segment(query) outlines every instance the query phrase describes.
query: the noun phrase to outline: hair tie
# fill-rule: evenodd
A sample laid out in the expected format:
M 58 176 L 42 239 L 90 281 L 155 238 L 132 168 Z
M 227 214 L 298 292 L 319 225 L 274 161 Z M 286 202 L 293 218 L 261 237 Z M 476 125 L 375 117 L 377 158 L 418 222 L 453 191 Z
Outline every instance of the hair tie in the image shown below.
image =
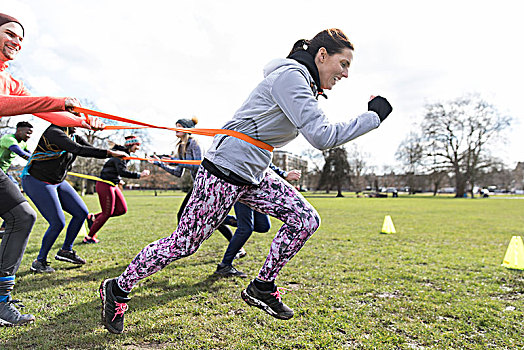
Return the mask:
M 309 44 L 309 40 L 303 39 L 302 45 L 303 49 L 307 51 L 308 48 L 310 43 Z

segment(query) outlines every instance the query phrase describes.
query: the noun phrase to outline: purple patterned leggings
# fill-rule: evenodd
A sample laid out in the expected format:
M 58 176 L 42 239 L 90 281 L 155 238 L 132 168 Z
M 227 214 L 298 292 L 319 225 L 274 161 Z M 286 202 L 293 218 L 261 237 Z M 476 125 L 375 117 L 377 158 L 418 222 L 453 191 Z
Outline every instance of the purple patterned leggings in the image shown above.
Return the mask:
M 146 246 L 134 259 L 118 279 L 118 284 L 122 290 L 129 292 L 140 280 L 155 273 L 174 261 L 195 253 L 203 242 L 208 238 L 225 218 L 237 200 L 256 210 L 281 220 L 283 224 L 273 240 L 266 260 L 258 276 L 262 280 L 273 281 L 283 267 L 302 247 L 320 225 L 320 218 L 317 212 L 306 199 L 290 185 L 272 171 L 268 170 L 259 186 L 236 186 L 217 178 L 201 166 L 195 179 L 193 191 L 177 228 L 170 236 L 158 240 Z

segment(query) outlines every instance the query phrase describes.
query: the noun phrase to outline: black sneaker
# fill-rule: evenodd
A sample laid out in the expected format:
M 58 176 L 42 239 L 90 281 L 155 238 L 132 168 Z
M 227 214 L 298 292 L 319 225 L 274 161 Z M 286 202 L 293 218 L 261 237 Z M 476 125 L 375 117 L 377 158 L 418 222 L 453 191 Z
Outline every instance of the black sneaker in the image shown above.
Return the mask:
M 49 266 L 49 262 L 43 262 L 36 260 L 34 260 L 31 266 L 30 270 L 34 272 L 41 273 L 52 273 L 56 271 L 51 267 Z
M 223 265 L 221 262 L 217 267 L 216 271 L 213 273 L 222 277 L 229 277 L 234 276 L 236 277 L 247 278 L 247 274 L 243 272 L 238 270 L 234 267 L 231 265 Z
M 106 279 L 101 284 L 99 290 L 102 303 L 102 322 L 107 330 L 112 333 L 119 334 L 123 332 L 124 328 L 124 314 L 128 309 L 127 302 L 131 299 L 113 295 L 112 289 L 113 284 L 116 283 L 116 279 Z
M 18 309 L 13 305 L 21 302 L 18 300 L 12 300 L 9 296 L 9 300 L 5 302 L 0 302 L 0 326 L 16 326 L 23 325 L 31 323 L 35 320 L 34 316 L 30 314 L 21 314 Z M 24 306 L 20 304 L 19 306 L 23 308 Z
M 292 309 L 291 309 L 281 301 L 281 295 L 285 294 L 285 289 L 276 287 L 274 292 L 259 290 L 252 281 L 248 286 L 241 294 L 242 298 L 248 305 L 258 307 L 272 316 L 276 318 L 286 320 L 292 318 L 294 314 Z
M 83 258 L 79 257 L 74 250 L 70 251 L 65 251 L 67 250 L 60 249 L 55 256 L 56 260 L 68 262 L 74 264 L 85 264 L 86 262 Z
M 86 219 L 87 224 L 89 231 L 93 225 L 93 224 L 95 220 L 95 215 L 91 213 L 89 213 Z

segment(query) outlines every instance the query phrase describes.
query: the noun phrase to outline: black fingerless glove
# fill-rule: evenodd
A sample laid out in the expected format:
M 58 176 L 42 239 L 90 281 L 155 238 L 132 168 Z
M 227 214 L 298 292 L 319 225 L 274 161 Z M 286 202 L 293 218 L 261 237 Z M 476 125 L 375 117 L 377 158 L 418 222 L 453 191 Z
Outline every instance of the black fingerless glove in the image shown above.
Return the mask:
M 373 111 L 377 113 L 379 117 L 381 122 L 383 122 L 388 116 L 392 111 L 392 107 L 390 103 L 384 98 L 380 96 L 377 96 L 368 102 L 368 109 L 369 111 Z

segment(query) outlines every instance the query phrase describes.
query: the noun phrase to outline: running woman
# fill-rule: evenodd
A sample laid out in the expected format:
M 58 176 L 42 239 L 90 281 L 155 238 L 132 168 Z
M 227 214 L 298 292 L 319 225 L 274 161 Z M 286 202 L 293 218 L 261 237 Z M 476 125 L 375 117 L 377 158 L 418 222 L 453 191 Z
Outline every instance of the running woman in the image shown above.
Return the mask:
M 177 146 L 177 157 L 174 159 L 185 160 L 202 160 L 202 153 L 201 148 L 196 139 L 193 138 L 191 134 L 177 131 L 176 136 L 179 140 Z M 184 164 L 180 163 L 175 166 L 171 166 L 158 160 L 153 162 L 153 163 L 176 177 L 181 177 L 186 169 L 190 171 L 192 179 L 194 180 L 200 165 Z M 198 122 L 198 118 L 194 117 L 191 119 L 181 119 L 177 120 L 176 125 L 177 128 L 194 128 Z M 177 219 L 179 223 L 193 190 L 192 186 L 184 198 L 177 214 Z M 231 230 L 224 224 L 220 224 L 217 229 L 228 241 L 231 241 L 233 234 Z M 230 220 L 234 217 L 228 216 Z M 158 158 L 154 156 L 151 158 Z
M 30 96 L 23 83 L 13 78 L 7 71 L 7 62 L 14 59 L 20 50 L 24 36 L 24 28 L 16 18 L 0 13 L 0 116 L 12 116 L 26 114 L 33 114 L 48 121 L 64 126 L 81 126 L 94 129 L 101 129 L 103 125 L 98 118 L 85 119 L 70 113 L 65 112 L 76 106 L 81 106 L 75 98 L 37 97 Z M 0 168 L 0 216 L 4 219 L 6 226 L 3 238 L 0 245 L 0 326 L 12 326 L 23 325 L 34 321 L 35 317 L 30 314 L 21 314 L 15 305 L 21 301 L 11 299 L 11 293 L 15 285 L 15 275 L 20 265 L 30 233 L 36 219 L 36 213 L 29 204 L 16 185 L 15 186 Z
M 100 243 L 96 235 L 109 218 L 124 215 L 127 211 L 127 204 L 119 185 L 122 180 L 122 177 L 138 179 L 149 175 L 151 173 L 147 169 L 140 172 L 132 172 L 127 170 L 128 160 L 124 160 L 117 157 L 112 157 L 105 163 L 101 172 L 100 178 L 114 184 L 112 185 L 101 181 L 97 181 L 96 188 L 101 208 L 101 212 L 96 214 L 88 214 L 87 221 L 89 229 L 88 235 L 83 239 L 83 243 Z M 112 149 L 130 154 L 136 152 L 139 148 L 141 144 L 140 139 L 133 135 L 125 136 L 125 142 L 123 146 L 119 145 L 114 145 Z
M 277 288 L 275 280 L 280 270 L 303 246 L 320 225 L 320 217 L 311 204 L 292 186 L 268 169 L 272 156 L 271 152 L 234 137 L 217 135 L 205 156 L 195 180 L 193 192 L 178 227 L 171 235 L 151 243 L 142 250 L 119 277 L 102 281 L 100 288 L 102 303 L 102 317 L 104 325 L 111 333 L 122 333 L 124 326 L 124 312 L 128 309 L 129 293 L 139 281 L 159 271 L 172 262 L 195 253 L 202 243 L 225 218 L 235 202 L 239 201 L 262 213 L 270 215 L 284 222 L 273 240 L 267 258 L 257 276 L 240 295 L 248 303 L 279 319 L 291 319 L 294 311 L 282 302 L 282 290 Z M 368 110 L 349 122 L 330 123 L 320 107 L 316 98 L 326 90 L 332 89 L 337 82 L 348 77 L 348 70 L 353 58 L 353 46 L 344 33 L 338 29 L 328 29 L 319 33 L 311 40 L 300 40 L 296 42 L 287 58 L 274 60 L 265 69 L 265 77 L 258 85 L 228 123 L 223 128 L 237 131 L 250 136 L 274 147 L 282 147 L 301 134 L 312 146 L 322 150 L 341 145 L 378 127 L 393 109 L 388 101 L 381 96 L 373 97 L 368 103 Z
M 52 124 L 43 133 L 34 152 L 28 162 L 22 174 L 22 185 L 24 190 L 49 224 L 42 240 L 42 244 L 38 255 L 31 265 L 31 271 L 39 273 L 51 273 L 55 271 L 49 264 L 47 257 L 49 252 L 65 225 L 65 219 L 64 210 L 73 216 L 67 227 L 65 239 L 61 249 L 56 254 L 54 259 L 80 265 L 87 262 L 73 251 L 73 244 L 88 214 L 88 209 L 76 191 L 65 179 L 77 156 L 98 158 L 117 157 L 121 158 L 127 156 L 125 152 L 92 147 L 84 138 L 75 134 L 75 128 L 61 127 Z

